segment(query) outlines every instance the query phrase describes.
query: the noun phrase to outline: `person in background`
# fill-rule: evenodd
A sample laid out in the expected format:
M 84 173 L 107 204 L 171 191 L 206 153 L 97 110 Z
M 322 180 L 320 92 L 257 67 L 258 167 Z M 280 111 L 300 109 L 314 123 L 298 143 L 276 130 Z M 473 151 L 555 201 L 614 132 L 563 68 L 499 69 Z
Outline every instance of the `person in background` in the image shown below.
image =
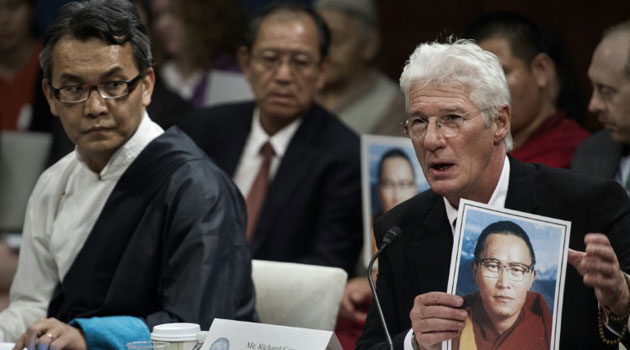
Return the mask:
M 76 148 L 41 175 L 29 200 L 17 272 L 11 290 L 10 306 L 0 313 L 0 341 L 16 342 L 15 348 L 72 349 L 123 348 L 128 341 L 149 339 L 151 328 L 157 324 L 173 322 L 195 322 L 206 330 L 215 317 L 257 320 L 251 273 L 251 259 L 244 233 L 245 226 L 244 203 L 236 187 L 183 132 L 174 127 L 165 132 L 146 114 L 155 80 L 148 33 L 128 0 L 92 0 L 69 3 L 62 7 L 45 37 L 40 62 L 44 75 L 42 85 L 52 114 L 58 117 Z
M 511 113 L 509 88 L 501 64 L 495 55 L 481 48 L 471 40 L 450 40 L 446 43 L 430 42 L 419 45 L 410 56 L 401 76 L 401 86 L 406 98 L 409 115 L 405 126 L 430 189 L 400 204 L 382 216 L 374 225 L 375 238 L 378 243 L 392 226 L 401 229 L 400 238 L 380 256 L 377 289 L 384 315 L 396 349 L 440 349 L 443 341 L 459 337 L 469 314 L 464 308 L 464 297 L 446 293 L 453 245 L 453 233 L 459 205 L 462 198 L 499 207 L 571 221 L 571 230 L 563 300 L 561 333 L 557 335 L 561 349 L 613 349 L 621 339 L 606 327 L 619 331 L 627 323 L 630 306 L 629 276 L 623 271 L 630 271 L 630 201 L 619 184 L 537 164 L 524 163 L 507 154 L 512 146 L 510 133 Z M 386 335 L 374 304 L 368 313 L 363 333 L 357 342 L 357 349 L 383 349 Z
M 203 0 L 151 0 L 153 32 L 159 54 L 164 57 L 159 57 L 160 75 L 164 80 L 167 87 L 191 103 L 194 108 L 205 107 L 220 103 L 250 99 L 252 94 L 247 82 L 239 72 L 234 57 L 235 50 L 242 41 L 242 30 L 245 24 L 244 14 L 237 1 Z
M 382 73 L 374 66 L 380 45 L 377 11 L 373 0 L 318 0 L 313 4 L 326 21 L 331 31 L 331 41 L 329 57 L 329 67 L 327 71 L 324 85 L 318 94 L 317 99 L 322 105 L 335 114 L 347 125 L 359 134 L 375 134 L 397 136 L 403 136 L 398 125 L 406 119 L 403 96 L 396 83 Z
M 33 15 L 35 0 L 0 0 L 0 130 L 29 130 L 32 118 L 32 106 L 35 89 L 39 85 L 38 76 L 39 71 L 38 60 L 38 55 L 41 50 L 41 42 L 34 31 L 34 24 Z
M 153 120 L 165 130 L 180 123 L 183 116 L 187 115 L 192 109 L 190 102 L 181 97 L 181 96 L 167 87 L 165 82 L 158 72 L 156 72 L 156 80 L 152 97 L 152 103 L 146 108 Z M 153 19 L 152 14 L 148 6 L 149 0 L 131 0 L 135 7 L 142 21 L 146 28 L 152 28 Z M 154 38 L 149 30 L 149 36 L 152 43 L 155 43 Z
M 194 111 L 183 127 L 201 148 L 233 179 L 246 198 L 248 223 L 247 232 L 253 259 L 292 262 L 339 267 L 353 275 L 362 241 L 359 137 L 334 116 L 314 102 L 315 93 L 323 84 L 327 63 L 329 33 L 324 21 L 312 8 L 288 3 L 279 3 L 266 8 L 251 20 L 246 43 L 238 52 L 241 67 L 254 92 L 255 101 L 227 104 Z
M 608 29 L 594 51 L 588 71 L 588 75 L 593 87 L 593 91 L 588 110 L 597 115 L 604 128 L 583 142 L 577 149 L 571 168 L 584 173 L 617 181 L 630 193 L 630 54 L 630 20 L 614 26 Z
M 0 0 L 0 131 L 30 130 L 33 117 L 33 107 L 36 89 L 40 89 L 41 81 L 38 62 L 38 55 L 41 50 L 41 42 L 35 33 L 34 16 L 35 0 Z M 0 311 L 8 306 L 9 298 L 9 289 L 11 285 L 17 264 L 19 245 L 11 245 L 10 242 L 15 241 L 19 242 L 19 234 L 0 232 Z
M 520 161 L 541 163 L 552 167 L 569 168 L 576 146 L 589 136 L 589 132 L 575 122 L 582 119 L 586 112 L 584 98 L 579 86 L 569 53 L 557 35 L 517 13 L 505 12 L 487 14 L 471 24 L 464 37 L 475 39 L 482 48 L 496 54 L 503 67 L 510 90 L 512 111 L 511 131 L 514 142 L 514 149 L 509 153 Z

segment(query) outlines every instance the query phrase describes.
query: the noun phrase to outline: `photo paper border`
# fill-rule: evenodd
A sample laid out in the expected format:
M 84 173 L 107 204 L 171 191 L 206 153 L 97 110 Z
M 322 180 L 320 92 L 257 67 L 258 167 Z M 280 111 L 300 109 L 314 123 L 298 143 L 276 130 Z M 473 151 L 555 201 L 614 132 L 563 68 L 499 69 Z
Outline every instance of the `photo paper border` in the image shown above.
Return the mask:
M 561 320 L 568 249 L 571 227 L 571 222 L 563 220 L 502 208 L 493 207 L 488 205 L 468 200 L 462 199 L 459 206 L 457 221 L 454 237 L 447 292 L 452 294 L 456 294 L 459 272 L 459 268 L 462 251 L 464 229 L 468 218 L 469 211 L 474 210 L 487 213 L 498 216 L 503 217 L 507 220 L 519 222 L 534 222 L 548 226 L 556 226 L 561 232 L 560 244 L 558 254 L 556 280 L 552 318 L 552 333 L 550 341 L 550 349 L 559 350 L 559 334 L 561 327 Z M 452 350 L 452 341 L 443 342 L 442 350 Z

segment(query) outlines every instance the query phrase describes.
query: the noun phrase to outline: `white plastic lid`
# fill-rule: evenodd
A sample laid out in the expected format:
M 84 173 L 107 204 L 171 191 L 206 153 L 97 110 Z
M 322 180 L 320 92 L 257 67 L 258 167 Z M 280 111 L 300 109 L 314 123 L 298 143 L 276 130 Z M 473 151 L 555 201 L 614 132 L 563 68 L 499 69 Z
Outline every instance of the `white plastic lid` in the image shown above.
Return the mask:
M 165 324 L 154 326 L 153 331 L 151 334 L 151 339 L 154 340 L 171 342 L 174 341 L 196 341 L 196 336 L 200 329 L 200 325 L 195 323 L 169 323 Z

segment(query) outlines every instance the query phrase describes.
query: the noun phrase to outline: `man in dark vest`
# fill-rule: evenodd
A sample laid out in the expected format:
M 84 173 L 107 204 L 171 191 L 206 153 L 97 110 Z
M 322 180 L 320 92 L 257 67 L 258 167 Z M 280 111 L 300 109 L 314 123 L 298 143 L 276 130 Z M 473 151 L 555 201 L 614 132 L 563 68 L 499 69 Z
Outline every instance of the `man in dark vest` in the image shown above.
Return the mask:
M 104 348 L 124 348 L 127 341 L 149 340 L 149 331 L 154 325 L 172 322 L 195 322 L 206 330 L 215 317 L 256 320 L 250 259 L 245 236 L 245 206 L 236 186 L 176 127 L 165 132 L 145 113 L 151 99 L 155 78 L 147 33 L 130 1 L 93 0 L 64 5 L 46 35 L 40 61 L 44 73 L 43 88 L 52 113 L 60 119 L 66 133 L 77 148 L 42 174 L 29 200 L 17 273 L 12 286 L 10 305 L 0 316 L 0 341 L 17 341 L 16 347 L 68 349 Z

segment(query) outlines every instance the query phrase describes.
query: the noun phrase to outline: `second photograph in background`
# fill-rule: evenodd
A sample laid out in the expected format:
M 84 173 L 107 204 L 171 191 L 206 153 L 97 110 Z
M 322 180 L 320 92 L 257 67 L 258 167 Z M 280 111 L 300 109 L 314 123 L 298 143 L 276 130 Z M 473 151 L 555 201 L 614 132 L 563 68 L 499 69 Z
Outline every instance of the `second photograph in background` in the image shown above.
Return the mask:
M 370 259 L 376 250 L 373 234 L 373 222 L 381 215 L 402 202 L 429 188 L 428 184 L 424 177 L 410 139 L 406 137 L 399 137 L 368 135 L 361 135 L 361 176 L 362 186 L 364 234 L 363 261 L 366 267 Z

